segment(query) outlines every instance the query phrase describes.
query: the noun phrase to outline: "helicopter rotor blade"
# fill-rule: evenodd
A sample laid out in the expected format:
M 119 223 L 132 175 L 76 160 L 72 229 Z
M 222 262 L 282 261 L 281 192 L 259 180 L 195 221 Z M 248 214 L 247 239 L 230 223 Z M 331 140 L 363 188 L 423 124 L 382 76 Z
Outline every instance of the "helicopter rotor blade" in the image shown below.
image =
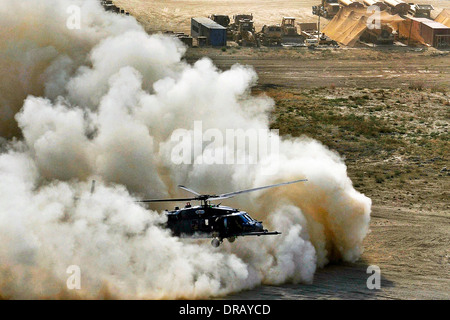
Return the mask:
M 227 193 L 212 197 L 208 198 L 209 201 L 213 201 L 231 198 L 237 195 L 245 193 L 252 192 L 265 189 L 277 187 L 296 183 L 309 181 L 306 179 L 300 179 L 302 180 L 298 180 L 287 182 L 271 185 L 255 188 L 238 191 L 229 193 Z
M 177 198 L 173 199 L 157 199 L 139 200 L 135 202 L 142 203 L 149 203 L 166 202 L 181 202 L 198 200 L 198 198 Z
M 307 179 L 301 179 L 303 180 L 298 180 L 287 182 L 271 185 L 249 189 L 228 193 L 217 195 L 202 195 L 193 190 L 190 189 L 183 186 L 179 185 L 180 188 L 190 192 L 198 196 L 197 197 L 191 198 L 183 198 L 161 199 L 157 199 L 139 200 L 135 202 L 142 203 L 147 203 L 170 202 L 174 202 L 197 201 L 215 201 L 219 200 L 228 199 L 240 194 L 252 192 L 270 188 L 272 188 L 291 184 L 308 181 Z
M 200 196 L 201 194 L 197 192 L 182 185 L 178 185 L 178 187 L 193 194 L 197 196 Z
M 215 201 L 228 199 L 234 197 L 232 196 L 225 196 L 227 197 L 223 196 L 225 197 L 219 196 L 214 196 L 216 197 L 211 197 L 206 200 L 209 201 Z

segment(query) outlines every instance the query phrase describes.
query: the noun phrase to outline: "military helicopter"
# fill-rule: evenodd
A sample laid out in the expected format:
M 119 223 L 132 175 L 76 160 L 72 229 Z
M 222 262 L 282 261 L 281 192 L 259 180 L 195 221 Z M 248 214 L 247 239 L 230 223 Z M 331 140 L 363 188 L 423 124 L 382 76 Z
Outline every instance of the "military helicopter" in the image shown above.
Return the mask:
M 309 181 L 304 179 L 255 188 L 217 195 L 205 195 L 184 186 L 180 185 L 178 187 L 196 196 L 195 197 L 185 198 L 139 200 L 140 203 L 177 202 L 187 202 L 184 208 L 175 207 L 173 211 L 167 211 L 167 228 L 171 230 L 174 235 L 179 237 L 202 238 L 212 238 L 211 245 L 218 248 L 225 238 L 232 244 L 238 236 L 250 236 L 277 235 L 282 233 L 275 231 L 269 231 L 263 227 L 262 222 L 254 219 L 246 212 L 231 207 L 211 204 L 212 201 L 228 199 L 241 194 L 271 188 L 302 182 Z M 195 206 L 191 206 L 191 201 L 198 201 L 202 204 Z

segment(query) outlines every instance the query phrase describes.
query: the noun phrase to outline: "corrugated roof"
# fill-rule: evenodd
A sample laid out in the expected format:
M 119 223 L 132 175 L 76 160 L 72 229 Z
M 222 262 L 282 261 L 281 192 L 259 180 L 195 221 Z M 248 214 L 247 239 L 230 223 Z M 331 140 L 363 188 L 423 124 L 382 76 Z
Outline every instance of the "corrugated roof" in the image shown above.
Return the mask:
M 204 17 L 194 17 L 196 18 L 192 18 L 192 19 L 201 24 L 211 29 L 221 29 L 225 30 L 227 29 L 214 21 L 208 18 Z
M 411 20 L 417 21 L 430 27 L 430 28 L 437 29 L 450 29 L 450 28 L 443 24 L 426 18 L 411 18 Z

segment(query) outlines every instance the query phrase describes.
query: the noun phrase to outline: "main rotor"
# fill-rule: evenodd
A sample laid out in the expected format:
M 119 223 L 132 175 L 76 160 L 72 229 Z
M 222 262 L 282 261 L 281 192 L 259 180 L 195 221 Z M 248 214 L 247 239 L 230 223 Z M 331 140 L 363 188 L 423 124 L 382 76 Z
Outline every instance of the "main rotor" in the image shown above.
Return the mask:
M 305 179 L 298 180 L 276 184 L 260 187 L 249 189 L 242 190 L 218 195 L 211 195 L 201 194 L 198 192 L 182 185 L 178 185 L 178 187 L 190 193 L 195 195 L 195 197 L 187 198 L 182 198 L 160 199 L 150 199 L 137 201 L 137 202 L 146 203 L 171 202 L 183 202 L 198 201 L 202 202 L 202 206 L 207 206 L 208 202 L 220 200 L 228 199 L 240 194 L 252 192 L 291 184 L 309 181 Z

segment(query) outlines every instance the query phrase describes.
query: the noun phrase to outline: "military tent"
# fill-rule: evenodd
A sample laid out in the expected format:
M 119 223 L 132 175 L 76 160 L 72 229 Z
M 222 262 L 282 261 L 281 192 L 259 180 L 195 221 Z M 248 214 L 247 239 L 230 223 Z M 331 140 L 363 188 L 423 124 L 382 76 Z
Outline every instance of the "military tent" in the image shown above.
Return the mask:
M 367 8 L 356 8 L 342 7 L 336 15 L 327 25 L 323 30 L 323 32 L 332 39 L 347 46 L 354 46 L 362 35 L 370 28 L 371 28 L 377 13 L 368 11 Z M 394 30 L 398 30 L 400 24 L 405 20 L 398 15 L 392 15 L 385 11 L 380 11 L 379 16 L 381 26 L 388 26 Z
M 450 9 L 443 9 L 440 14 L 436 17 L 434 21 L 438 22 L 448 27 L 450 27 Z

